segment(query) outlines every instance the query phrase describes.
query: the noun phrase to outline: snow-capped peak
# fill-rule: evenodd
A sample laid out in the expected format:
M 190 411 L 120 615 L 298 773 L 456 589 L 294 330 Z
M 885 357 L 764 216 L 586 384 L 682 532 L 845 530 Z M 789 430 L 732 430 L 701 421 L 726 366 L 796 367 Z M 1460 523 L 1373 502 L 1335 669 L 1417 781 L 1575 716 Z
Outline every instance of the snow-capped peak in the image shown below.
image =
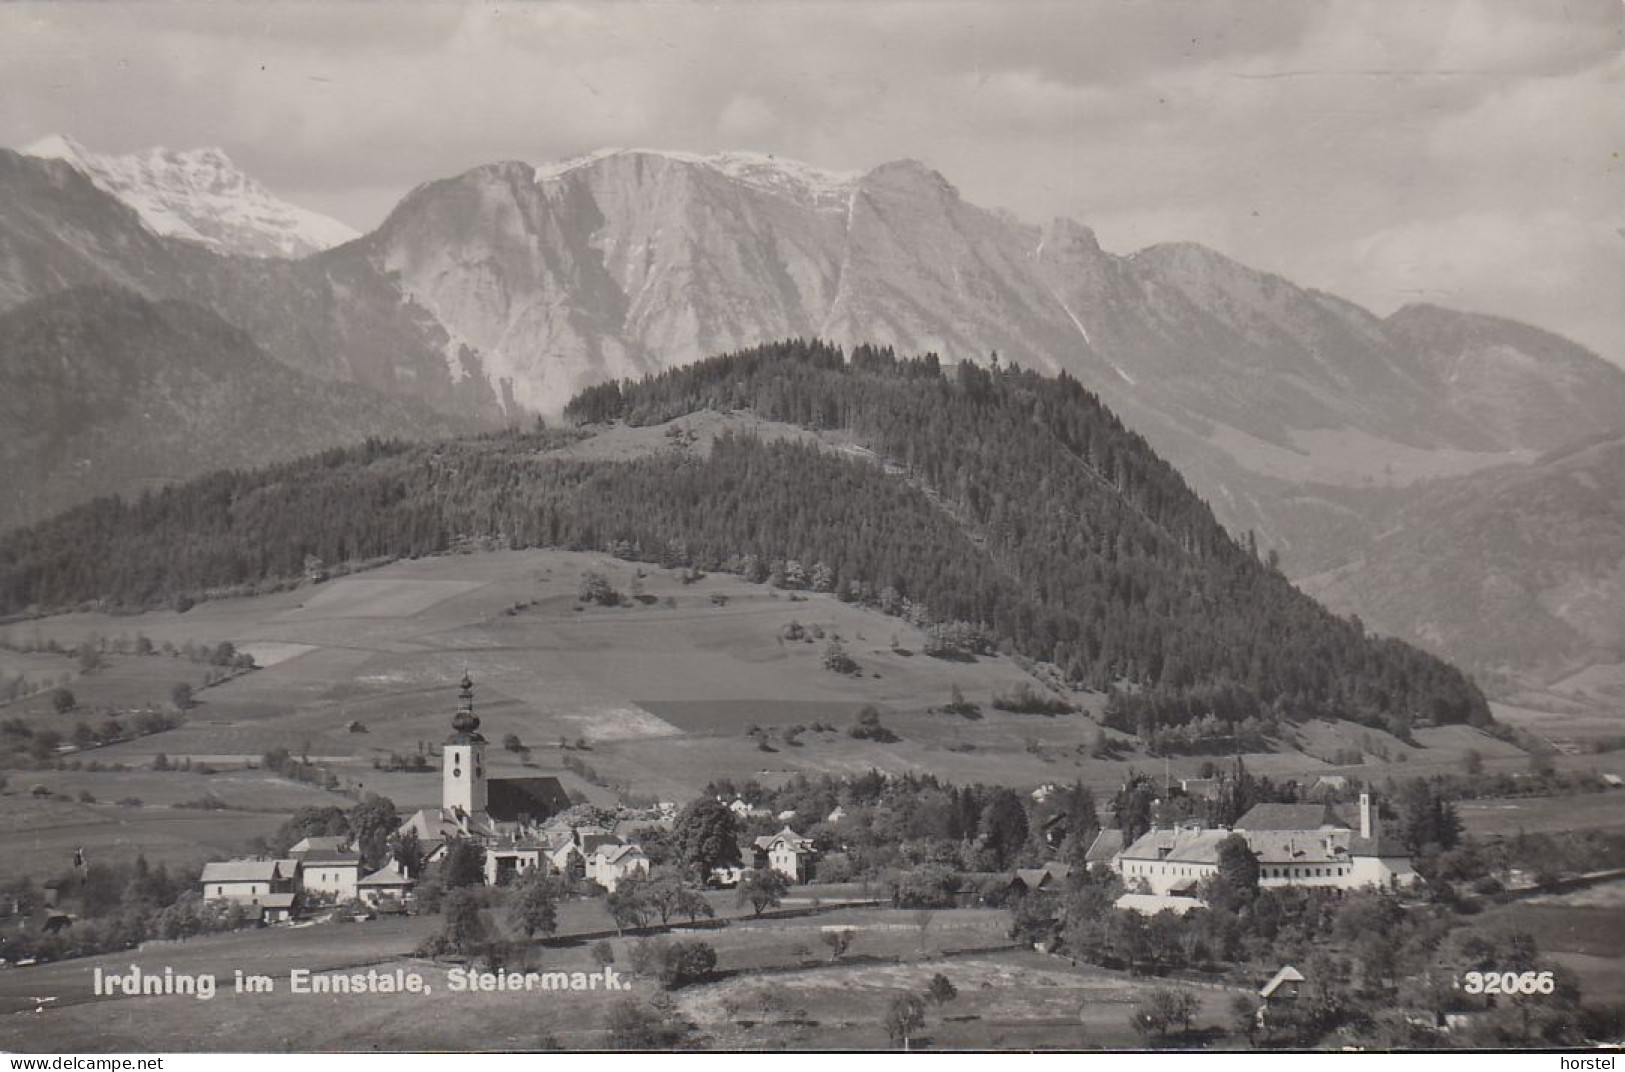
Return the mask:
M 206 148 L 176 151 L 159 147 L 119 156 L 93 153 L 67 135 L 51 134 L 20 150 L 26 155 L 67 161 L 99 187 L 136 211 L 147 229 L 161 235 L 195 241 L 225 253 L 261 257 L 301 257 L 355 239 L 357 232 L 336 220 L 285 202 L 239 170 L 221 148 Z
M 732 151 L 706 155 L 672 150 L 609 148 L 535 168 L 535 178 L 538 183 L 555 181 L 571 173 L 617 157 L 655 157 L 707 168 L 741 184 L 812 206 L 844 209 L 860 173 L 826 170 L 795 160 L 764 153 Z

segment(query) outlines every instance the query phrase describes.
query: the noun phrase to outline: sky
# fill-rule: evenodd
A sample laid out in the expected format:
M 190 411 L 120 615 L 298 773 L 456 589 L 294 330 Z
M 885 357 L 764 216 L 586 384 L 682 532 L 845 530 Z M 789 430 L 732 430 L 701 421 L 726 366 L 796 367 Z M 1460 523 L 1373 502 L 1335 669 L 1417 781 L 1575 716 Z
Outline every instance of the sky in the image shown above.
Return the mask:
M 1125 253 L 1160 241 L 1198 241 L 1246 263 L 1355 300 L 1382 315 L 1417 301 L 1516 317 L 1569 336 L 1625 365 L 1625 0 L 1164 0 L 656 3 L 11 4 L 0 6 L 0 145 L 19 147 L 49 133 L 66 133 L 99 153 L 217 145 L 276 194 L 368 230 L 414 185 L 499 159 L 542 163 L 610 146 L 771 152 L 835 170 L 860 170 L 906 156 L 936 167 L 969 201 L 1039 223 L 1065 215 L 1094 227 L 1105 249 Z

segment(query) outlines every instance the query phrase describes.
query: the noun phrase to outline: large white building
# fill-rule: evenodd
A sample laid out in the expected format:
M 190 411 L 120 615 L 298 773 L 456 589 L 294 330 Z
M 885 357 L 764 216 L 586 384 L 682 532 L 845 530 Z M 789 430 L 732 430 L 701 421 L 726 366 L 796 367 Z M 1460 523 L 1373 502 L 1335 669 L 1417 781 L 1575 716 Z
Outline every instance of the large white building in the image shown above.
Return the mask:
M 1203 880 L 1218 873 L 1219 845 L 1233 834 L 1243 836 L 1258 862 L 1261 887 L 1308 886 L 1344 889 L 1408 887 L 1418 881 L 1408 851 L 1391 836 L 1384 834 L 1369 794 L 1362 794 L 1357 809 L 1327 804 L 1261 804 L 1248 811 L 1230 830 L 1183 825 L 1148 832 L 1116 856 L 1115 868 L 1132 890 L 1142 882 L 1153 895 L 1191 895 Z

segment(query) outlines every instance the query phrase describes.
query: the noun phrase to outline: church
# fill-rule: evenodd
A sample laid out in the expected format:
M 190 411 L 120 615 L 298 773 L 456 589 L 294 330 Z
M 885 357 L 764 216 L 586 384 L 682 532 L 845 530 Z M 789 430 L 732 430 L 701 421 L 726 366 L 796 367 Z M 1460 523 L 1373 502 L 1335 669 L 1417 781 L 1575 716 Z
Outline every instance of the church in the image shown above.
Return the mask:
M 441 857 L 452 839 L 470 839 L 480 844 L 486 851 L 486 882 L 495 885 L 516 874 L 542 866 L 550 844 L 540 829 L 543 822 L 568 808 L 571 802 L 557 777 L 489 778 L 486 769 L 486 740 L 480 733 L 480 719 L 474 714 L 473 681 L 466 672 L 460 682 L 459 705 L 451 724 L 452 731 L 443 748 L 441 806 L 422 809 L 408 816 L 398 828 L 400 833 L 415 832 L 425 848 L 425 858 L 431 862 Z

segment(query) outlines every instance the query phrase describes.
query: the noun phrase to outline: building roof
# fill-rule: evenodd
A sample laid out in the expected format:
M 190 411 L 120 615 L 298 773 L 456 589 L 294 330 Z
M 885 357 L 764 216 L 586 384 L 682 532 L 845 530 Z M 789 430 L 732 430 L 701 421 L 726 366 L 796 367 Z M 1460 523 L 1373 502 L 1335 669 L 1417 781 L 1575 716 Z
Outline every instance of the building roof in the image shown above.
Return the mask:
M 201 878 L 201 883 L 271 882 L 278 881 L 284 877 L 279 871 L 279 861 L 271 860 L 240 859 L 228 861 L 205 863 Z
M 1346 831 L 1293 830 L 1289 831 L 1249 831 L 1243 833 L 1249 847 L 1260 863 L 1268 865 L 1346 862 L 1349 857 L 1348 847 L 1349 837 Z
M 402 874 L 393 862 L 362 878 L 357 886 L 371 888 L 386 888 L 409 887 L 413 884 L 412 880 Z
M 619 846 L 625 842 L 613 833 L 602 833 L 584 834 L 579 837 L 579 843 L 580 851 L 585 855 L 591 855 L 602 848 Z
M 490 778 L 487 782 L 487 812 L 494 820 L 511 822 L 524 821 L 539 823 L 569 808 L 571 804 L 568 795 L 557 777 Z
M 1234 829 L 1239 832 L 1268 831 L 1315 831 L 1325 829 L 1357 829 L 1359 818 L 1352 807 L 1329 804 L 1291 804 L 1265 803 L 1256 805 L 1235 822 Z
M 489 822 L 462 814 L 457 810 L 436 807 L 421 809 L 405 818 L 397 829 L 403 833 L 409 830 L 415 831 L 422 842 L 441 841 L 464 836 L 488 837 L 494 836 L 494 831 Z
M 346 851 L 313 851 L 304 854 L 298 861 L 305 866 L 343 867 L 350 866 L 359 868 L 362 860 L 358 854 Z
M 1019 881 L 1030 891 L 1049 887 L 1065 879 L 1071 872 L 1070 865 L 1052 861 L 1040 867 L 1017 869 L 1011 880 L 1012 884 Z
M 1118 828 L 1107 828 L 1100 831 L 1086 851 L 1085 863 L 1110 863 L 1124 849 L 1124 832 Z
M 792 852 L 807 852 L 812 851 L 813 845 L 812 839 L 802 836 L 786 825 L 776 834 L 759 836 L 754 841 L 754 847 L 766 851 L 770 851 L 780 843 L 784 843 Z
M 297 856 L 312 852 L 336 852 L 348 850 L 352 838 L 346 835 L 307 836 L 289 849 L 289 856 Z
M 1169 911 L 1181 916 L 1194 909 L 1207 907 L 1204 901 L 1191 897 L 1163 894 L 1137 893 L 1124 893 L 1114 903 L 1115 907 L 1121 910 L 1132 910 L 1148 916 L 1155 915 L 1162 911 Z
M 1375 857 L 1386 859 L 1410 858 L 1412 854 L 1407 846 L 1395 836 L 1383 832 L 1379 825 L 1373 837 L 1367 838 L 1356 835 L 1349 840 L 1349 852 L 1350 856 Z
M 1174 830 L 1153 830 L 1144 835 L 1120 854 L 1124 859 L 1202 864 L 1217 864 L 1219 844 L 1232 834 L 1229 830 L 1181 828 Z
M 290 909 L 294 906 L 297 894 L 291 892 L 286 893 L 272 893 L 261 895 L 258 904 L 262 909 Z
M 605 845 L 598 849 L 595 854 L 603 864 L 617 864 L 632 856 L 648 859 L 640 846 L 628 844 Z
M 1282 986 L 1287 983 L 1301 983 L 1306 979 L 1295 967 L 1288 965 L 1281 968 L 1259 991 L 1261 997 L 1268 999 Z

